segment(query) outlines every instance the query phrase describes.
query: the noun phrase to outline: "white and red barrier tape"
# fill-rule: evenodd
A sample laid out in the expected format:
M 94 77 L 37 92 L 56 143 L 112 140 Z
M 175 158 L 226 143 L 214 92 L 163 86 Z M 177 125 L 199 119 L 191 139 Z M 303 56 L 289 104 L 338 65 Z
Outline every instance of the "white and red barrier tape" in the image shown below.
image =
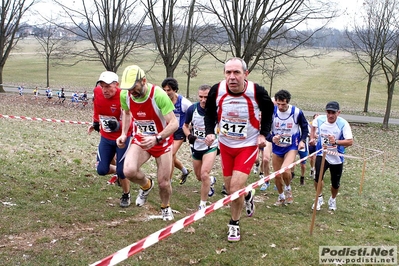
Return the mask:
M 40 121 L 55 122 L 62 123 L 77 124 L 81 124 L 90 125 L 93 123 L 89 122 L 73 121 L 66 120 L 52 119 L 41 118 L 31 117 L 20 116 L 6 115 L 4 115 L 0 114 L 0 118 L 20 119 L 23 120 Z
M 54 119 L 40 118 L 32 117 L 20 116 L 6 115 L 0 114 L 0 118 L 4 118 L 17 119 L 35 121 L 39 121 L 56 122 L 61 123 L 78 124 L 82 124 L 89 125 L 93 124 L 91 122 L 73 121 L 66 120 L 60 119 Z M 363 159 L 363 158 L 339 153 L 335 151 L 326 150 L 328 154 L 341 156 L 354 159 Z M 370 149 L 367 150 L 375 151 L 381 153 L 382 153 L 382 151 Z M 307 156 L 303 160 L 299 160 L 301 161 L 305 160 L 307 158 L 311 156 Z M 375 155 L 376 156 L 380 154 Z
M 327 148 L 327 154 L 333 155 L 340 156 L 353 159 L 363 159 L 362 157 L 358 157 L 350 155 L 343 154 L 338 152 L 329 150 Z
M 250 191 L 255 188 L 283 173 L 287 170 L 300 163 L 319 152 L 319 150 L 273 173 L 268 176 L 258 180 L 258 181 L 251 184 L 222 199 L 221 199 L 209 206 L 181 219 L 174 223 L 128 246 L 101 260 L 90 265 L 93 266 L 102 266 L 115 265 L 133 255 L 138 253 L 164 239 L 165 238 L 191 224 L 236 199 L 245 193 Z

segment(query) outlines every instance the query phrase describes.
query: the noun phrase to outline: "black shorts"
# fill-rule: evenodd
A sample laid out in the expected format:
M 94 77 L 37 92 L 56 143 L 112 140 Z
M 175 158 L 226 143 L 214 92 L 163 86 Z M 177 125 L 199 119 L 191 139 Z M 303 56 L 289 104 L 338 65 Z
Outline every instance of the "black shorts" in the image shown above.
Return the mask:
M 315 152 L 316 152 L 316 145 L 310 145 L 308 146 L 309 150 L 309 155 Z
M 186 141 L 186 137 L 182 128 L 178 128 L 174 133 L 173 136 L 175 141 L 176 140 L 183 140 L 184 142 Z
M 217 151 L 217 155 L 221 154 L 220 153 L 220 150 L 216 147 L 212 148 L 210 148 L 206 150 L 198 151 L 197 151 L 192 148 L 191 147 L 192 154 L 192 158 L 195 160 L 202 160 L 203 156 L 208 153 L 212 152 Z
M 343 163 L 334 165 L 330 164 L 329 164 L 327 160 L 325 160 L 323 174 L 323 178 L 324 180 L 324 175 L 327 169 L 331 170 L 330 171 L 331 179 L 331 185 L 334 189 L 338 189 L 340 186 L 340 180 L 342 175 L 343 169 Z M 317 184 L 318 180 L 321 166 L 322 159 L 322 156 L 316 156 L 315 169 L 315 176 L 314 180 Z

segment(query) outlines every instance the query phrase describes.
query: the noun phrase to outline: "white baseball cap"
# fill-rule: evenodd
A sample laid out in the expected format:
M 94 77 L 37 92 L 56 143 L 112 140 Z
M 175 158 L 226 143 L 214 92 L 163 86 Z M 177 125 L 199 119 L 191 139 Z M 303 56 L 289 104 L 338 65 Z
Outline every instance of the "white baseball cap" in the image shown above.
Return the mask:
M 115 73 L 111 71 L 106 71 L 101 73 L 99 78 L 97 82 L 98 83 L 102 81 L 108 84 L 110 84 L 114 82 L 118 82 L 118 75 Z

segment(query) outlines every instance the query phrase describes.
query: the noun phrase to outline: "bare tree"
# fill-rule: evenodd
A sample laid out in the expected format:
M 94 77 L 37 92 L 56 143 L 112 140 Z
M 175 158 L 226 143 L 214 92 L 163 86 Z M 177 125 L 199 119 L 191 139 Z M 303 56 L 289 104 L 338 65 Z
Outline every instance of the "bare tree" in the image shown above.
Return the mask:
M 17 44 L 21 36 L 18 33 L 20 29 L 20 25 L 21 19 L 29 9 L 37 0 L 2 0 L 0 9 L 1 13 L 0 22 L 0 92 L 5 92 L 3 85 L 3 70 L 9 55 L 12 50 Z
M 72 42 L 65 37 L 62 32 L 59 28 L 52 24 L 49 24 L 44 26 L 38 27 L 34 33 L 35 38 L 39 43 L 41 47 L 41 52 L 43 52 L 46 59 L 46 87 L 50 87 L 50 65 L 51 59 L 58 60 L 62 60 L 66 55 L 70 53 L 71 49 Z
M 144 45 L 140 40 L 140 33 L 146 14 L 138 15 L 135 12 L 143 9 L 139 8 L 140 0 L 113 0 L 115 1 L 101 0 L 94 1 L 86 0 L 82 0 L 82 9 L 78 9 L 76 6 L 71 7 L 62 3 L 61 1 L 53 0 L 63 9 L 63 14 L 69 20 L 73 27 L 68 24 L 62 24 L 58 23 L 57 26 L 75 35 L 80 39 L 89 41 L 92 47 L 74 54 L 79 58 L 86 61 L 100 61 L 104 66 L 106 70 L 117 72 L 118 68 L 122 65 L 129 54 L 135 49 Z
M 278 76 L 282 75 L 289 70 L 288 69 L 287 67 L 284 63 L 281 56 L 277 56 L 281 51 L 278 46 L 273 49 L 269 49 L 265 50 L 265 52 L 264 56 L 267 58 L 272 58 L 268 60 L 260 60 L 261 64 L 263 64 L 261 67 L 263 76 L 268 78 L 269 80 L 269 94 L 271 97 L 274 83 L 274 81 Z
M 190 88 L 190 83 L 191 79 L 196 77 L 198 75 L 199 67 L 198 68 L 199 63 L 203 58 L 206 54 L 206 52 L 199 47 L 199 48 L 196 47 L 194 42 L 191 42 L 191 44 L 189 47 L 187 55 L 185 58 L 187 60 L 188 64 L 187 63 L 187 68 L 184 72 L 187 76 L 186 97 L 191 97 L 189 96 Z
M 398 19 L 399 13 L 399 3 L 394 0 L 382 0 L 381 4 L 383 5 L 383 13 L 380 13 L 379 15 L 382 21 L 383 26 L 381 32 L 382 43 L 381 62 L 381 67 L 385 77 L 387 84 L 387 101 L 385 113 L 382 128 L 384 129 L 388 129 L 388 124 L 390 116 L 394 90 L 395 86 L 399 79 L 399 23 Z
M 350 44 L 350 49 L 342 48 L 353 55 L 366 73 L 367 75 L 367 80 L 366 93 L 363 112 L 368 113 L 368 108 L 370 95 L 373 79 L 381 68 L 380 69 L 383 36 L 382 36 L 385 18 L 384 5 L 381 1 L 368 0 L 363 2 L 364 14 L 360 17 L 362 21 L 354 22 L 353 31 L 345 30 L 346 36 Z
M 399 39 L 396 39 L 394 49 L 390 53 L 386 53 L 382 61 L 382 67 L 387 83 L 387 101 L 386 108 L 382 128 L 384 129 L 388 129 L 390 115 L 393 98 L 394 91 L 396 82 L 398 82 L 399 78 Z M 398 30 L 395 36 L 398 36 L 399 32 Z
M 190 87 L 190 82 L 192 78 L 195 78 L 200 70 L 199 65 L 200 61 L 208 54 L 208 51 L 214 49 L 216 45 L 209 45 L 206 50 L 202 48 L 208 45 L 204 41 L 208 35 L 207 31 L 208 25 L 204 25 L 198 26 L 199 20 L 201 16 L 197 16 L 196 21 L 197 22 L 193 22 L 190 32 L 190 43 L 189 48 L 187 52 L 184 57 L 187 62 L 187 68 L 184 72 L 187 76 L 186 97 L 189 97 Z
M 160 6 L 159 0 L 147 0 L 145 8 L 146 8 L 149 18 L 153 28 L 153 32 L 157 49 L 164 65 L 166 69 L 166 77 L 174 77 L 174 72 L 192 43 L 190 36 L 194 13 L 195 0 L 191 0 L 188 6 L 177 6 L 177 0 L 162 0 L 162 6 Z M 157 10 L 162 7 L 162 11 Z
M 260 60 L 267 60 L 271 58 L 265 58 L 263 52 L 273 40 L 290 38 L 290 49 L 285 50 L 276 56 L 279 56 L 294 50 L 306 42 L 313 35 L 306 35 L 296 30 L 298 26 L 310 20 L 323 20 L 327 22 L 331 19 L 336 16 L 336 11 L 332 9 L 330 1 L 304 0 L 292 0 L 270 1 L 257 0 L 253 1 L 237 0 L 228 1 L 222 0 L 208 1 L 200 6 L 201 10 L 214 18 L 213 23 L 219 25 L 223 28 L 223 32 L 217 32 L 218 35 L 226 34 L 228 41 L 221 47 L 226 47 L 223 51 L 233 56 L 240 57 L 247 63 L 250 71 L 255 68 Z M 213 53 L 214 58 L 221 62 L 225 62 L 225 58 L 221 58 L 218 53 Z M 310 32 L 313 34 L 323 27 Z

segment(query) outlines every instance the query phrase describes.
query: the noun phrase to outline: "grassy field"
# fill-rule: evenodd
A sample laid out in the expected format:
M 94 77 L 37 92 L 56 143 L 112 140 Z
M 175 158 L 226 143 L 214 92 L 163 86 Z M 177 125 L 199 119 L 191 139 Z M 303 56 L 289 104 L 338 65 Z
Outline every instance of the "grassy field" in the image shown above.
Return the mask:
M 171 224 L 150 217 L 159 214 L 159 199 L 157 185 L 143 208 L 132 206 L 125 209 L 119 208 L 120 187 L 105 185 L 109 177 L 98 176 L 94 168 L 98 134 L 87 135 L 85 125 L 0 118 L 0 162 L 2 169 L 0 176 L 0 259 L 0 265 L 87 265 L 103 258 Z M 318 265 L 318 247 L 322 245 L 390 246 L 397 245 L 397 233 L 399 226 L 397 155 L 396 151 L 399 146 L 399 128 L 392 126 L 390 131 L 382 131 L 378 125 L 352 125 L 356 144 L 347 150 L 348 155 L 364 158 L 373 158 L 367 161 L 363 188 L 360 194 L 363 159 L 347 159 L 340 192 L 337 200 L 338 210 L 334 212 L 328 211 L 325 205 L 317 214 L 313 234 L 310 236 L 311 206 L 315 193 L 307 171 L 305 185 L 300 187 L 298 178 L 293 180 L 294 204 L 280 208 L 272 206 L 278 196 L 276 191 L 270 188 L 264 192 L 257 191 L 255 198 L 256 212 L 253 218 L 243 217 L 241 221 L 242 239 L 239 243 L 229 244 L 226 239 L 227 225 L 230 213 L 228 206 L 224 207 L 121 263 L 122 265 Z M 92 108 L 80 109 L 36 102 L 32 100 L 23 101 L 14 95 L 2 94 L 0 98 L 0 114 L 10 114 L 77 121 L 90 121 Z M 185 185 L 179 185 L 177 181 L 178 171 L 173 182 L 172 208 L 177 211 L 174 222 L 195 212 L 198 205 L 200 183 L 191 175 Z M 224 197 L 221 193 L 222 179 L 218 160 L 212 172 L 217 178 L 216 193 L 210 200 L 210 204 Z M 188 145 L 183 145 L 178 155 L 187 167 L 191 165 Z M 143 167 L 150 177 L 154 177 L 155 164 L 152 159 Z M 131 193 L 134 199 L 137 194 L 137 186 L 133 185 Z M 257 175 L 251 174 L 249 182 L 257 181 Z M 327 188 L 324 192 L 326 201 L 330 194 Z M 382 155 L 375 151 L 370 149 L 385 151 Z M 299 176 L 299 166 L 295 173 Z
M 292 104 L 296 105 L 305 110 L 318 112 L 324 108 L 326 102 L 333 100 L 340 102 L 343 112 L 353 114 L 362 114 L 364 105 L 366 84 L 365 74 L 360 67 L 351 61 L 350 55 L 344 52 L 334 50 L 329 52 L 322 50 L 302 50 L 296 54 L 310 57 L 314 52 L 320 53 L 324 52 L 324 56 L 309 58 L 307 60 L 287 58 L 284 61 L 289 70 L 284 74 L 275 78 L 272 95 L 280 89 L 288 89 L 292 95 Z M 3 84 L 14 86 L 23 85 L 28 88 L 38 87 L 44 93 L 46 82 L 45 58 L 40 52 L 37 42 L 33 39 L 20 41 L 17 49 L 11 55 L 4 69 Z M 52 65 L 50 71 L 50 85 L 55 91 L 62 87 L 69 91 L 91 91 L 100 74 L 104 69 L 100 63 L 84 62 L 74 66 L 68 66 Z M 142 48 L 134 51 L 117 73 L 120 77 L 125 67 L 132 64 L 137 64 L 145 70 L 150 82 L 156 84 L 161 84 L 166 75 L 163 64 L 155 61 L 156 57 L 156 51 Z M 198 76 L 191 80 L 189 98 L 193 99 L 199 86 L 203 84 L 213 84 L 223 79 L 223 65 L 215 60 L 210 56 L 206 56 L 200 63 L 198 67 Z M 387 93 L 384 79 L 378 76 L 374 81 L 369 104 L 369 115 L 384 116 L 386 107 Z M 175 78 L 179 81 L 180 93 L 186 96 L 187 78 L 185 72 L 186 62 L 182 61 L 175 73 Z M 269 88 L 268 79 L 262 75 L 260 70 L 255 69 L 248 78 Z M 393 98 L 391 118 L 399 118 L 399 101 Z M 68 59 L 65 63 L 71 63 Z
M 195 212 L 199 202 L 200 183 L 191 174 L 184 185 L 177 184 L 178 170 L 173 181 L 172 208 L 177 211 L 174 222 L 165 222 L 151 217 L 159 214 L 159 198 L 157 185 L 151 193 L 147 204 L 141 208 L 133 206 L 123 209 L 119 207 L 120 187 L 106 185 L 109 176 L 98 176 L 94 167 L 99 135 L 87 135 L 85 125 L 0 118 L 0 164 L 2 168 L 0 176 L 0 265 L 87 265 L 103 258 Z M 279 194 L 271 187 L 264 192 L 257 191 L 255 198 L 256 210 L 253 218 L 242 217 L 241 223 L 242 237 L 239 243 L 227 243 L 227 225 L 230 215 L 229 207 L 225 206 L 193 224 L 121 263 L 122 265 L 318 265 L 318 248 L 325 245 L 386 246 L 396 245 L 399 226 L 397 151 L 399 144 L 399 127 L 390 125 L 390 130 L 384 131 L 377 125 L 352 125 L 355 143 L 346 153 L 359 158 L 346 160 L 336 212 L 329 212 L 325 204 L 317 214 L 313 234 L 309 234 L 312 215 L 311 207 L 315 192 L 307 170 L 305 186 L 299 186 L 299 179 L 293 179 L 294 204 L 280 208 L 272 206 Z M 345 63 L 346 55 L 335 52 L 300 68 L 299 64 L 288 74 L 279 80 L 276 87 L 290 90 L 293 94 L 293 103 L 304 109 L 321 113 L 327 100 L 338 99 L 345 113 L 361 113 L 364 82 L 361 72 L 352 65 Z M 0 114 L 79 121 L 91 121 L 92 110 L 90 105 L 83 109 L 45 103 L 43 98 L 38 103 L 26 96 L 26 102 L 14 94 L 0 94 Z M 42 86 L 44 74 L 40 70 L 43 63 L 39 56 L 14 54 L 5 69 L 5 82 L 17 85 L 22 82 L 29 87 Z M 54 87 L 64 86 L 70 89 L 81 88 L 90 89 L 103 69 L 97 64 L 87 64 L 72 68 L 60 67 L 53 70 Z M 223 68 L 207 57 L 198 78 L 194 79 L 192 93 L 200 83 L 214 83 L 222 78 L 222 72 L 211 73 L 216 68 Z M 383 114 L 385 93 L 383 86 L 376 86 L 370 106 L 375 114 Z M 215 195 L 210 200 L 210 204 L 224 197 L 220 192 L 223 182 L 218 159 L 212 173 L 217 179 Z M 186 167 L 192 168 L 188 145 L 183 145 L 178 155 Z M 163 78 L 162 68 L 158 67 L 151 72 L 151 79 L 159 84 Z M 143 167 L 150 177 L 154 177 L 155 162 L 151 160 Z M 364 161 L 367 157 L 362 192 L 360 186 Z M 139 188 L 133 184 L 131 193 L 134 200 Z M 252 173 L 249 182 L 255 182 L 258 177 Z M 393 115 L 397 114 L 399 107 L 396 100 Z M 328 200 L 330 193 L 326 188 L 324 199 Z M 253 80 L 261 80 L 254 70 Z M 32 64 L 22 63 L 29 58 Z M 297 166 L 296 177 L 300 173 Z

